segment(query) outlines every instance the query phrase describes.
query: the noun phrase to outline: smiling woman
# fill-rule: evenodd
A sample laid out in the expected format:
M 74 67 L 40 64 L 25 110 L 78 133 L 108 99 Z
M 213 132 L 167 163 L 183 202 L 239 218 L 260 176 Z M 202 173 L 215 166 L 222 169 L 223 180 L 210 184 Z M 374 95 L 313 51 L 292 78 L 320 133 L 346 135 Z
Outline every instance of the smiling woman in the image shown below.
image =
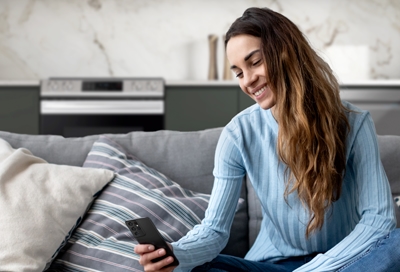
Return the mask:
M 226 35 L 227 56 L 232 69 L 238 78 L 242 91 L 257 102 L 234 117 L 221 134 L 215 153 L 214 186 L 204 220 L 178 242 L 172 243 L 174 253 L 180 264 L 175 271 L 297 271 L 337 271 L 352 272 L 359 271 L 396 272 L 400 266 L 400 230 L 395 228 L 396 224 L 389 183 L 381 162 L 373 122 L 368 112 L 340 99 L 338 83 L 329 66 L 313 50 L 297 26 L 284 16 L 267 8 L 249 8 L 231 26 Z M 250 180 L 260 200 L 263 216 L 258 237 L 244 259 L 220 254 L 227 241 L 242 183 L 244 177 Z M 135 248 L 146 271 L 172 271 L 175 267 L 163 269 L 173 258 L 153 263 L 153 259 L 165 255 L 164 251 L 155 251 L 151 245 L 140 245 Z
M 280 125 L 277 141 L 277 152 L 281 160 L 286 164 L 290 174 L 286 181 L 295 181 L 292 188 L 286 187 L 285 196 L 297 190 L 301 201 L 307 205 L 309 210 L 313 215 L 309 220 L 306 233 L 307 237 L 314 230 L 321 227 L 324 221 L 324 210 L 340 197 L 342 175 L 345 168 L 345 142 L 349 124 L 345 113 L 350 110 L 342 105 L 339 94 L 339 85 L 328 66 L 313 50 L 297 27 L 289 20 L 281 14 L 265 9 L 249 9 L 245 15 L 237 20 L 231 27 L 226 36 L 227 55 L 233 69 L 239 78 L 239 83 L 242 90 L 256 101 L 263 110 L 271 109 L 271 113 Z M 309 171 L 313 168 L 320 171 Z M 314 196 L 318 192 L 319 197 Z

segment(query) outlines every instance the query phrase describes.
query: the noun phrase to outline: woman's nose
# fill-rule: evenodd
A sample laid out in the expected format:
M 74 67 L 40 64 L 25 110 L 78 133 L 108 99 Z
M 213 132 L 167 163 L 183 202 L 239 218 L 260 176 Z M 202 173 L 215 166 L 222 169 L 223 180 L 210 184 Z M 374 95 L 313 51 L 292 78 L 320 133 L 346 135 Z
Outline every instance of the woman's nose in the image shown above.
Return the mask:
M 253 85 L 253 83 L 257 81 L 257 77 L 256 73 L 254 73 L 248 72 L 244 74 L 244 85 L 247 87 L 249 87 Z

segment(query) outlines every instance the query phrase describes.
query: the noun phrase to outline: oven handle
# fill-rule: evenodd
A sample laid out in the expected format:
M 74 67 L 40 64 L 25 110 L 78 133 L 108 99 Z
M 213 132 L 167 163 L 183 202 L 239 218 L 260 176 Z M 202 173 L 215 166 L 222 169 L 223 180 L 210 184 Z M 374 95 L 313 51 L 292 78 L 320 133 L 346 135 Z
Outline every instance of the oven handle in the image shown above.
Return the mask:
M 41 114 L 68 114 L 118 114 L 164 114 L 164 100 L 159 100 L 118 101 L 114 100 L 112 101 L 96 100 L 80 101 L 62 100 L 42 100 L 40 103 L 40 110 Z

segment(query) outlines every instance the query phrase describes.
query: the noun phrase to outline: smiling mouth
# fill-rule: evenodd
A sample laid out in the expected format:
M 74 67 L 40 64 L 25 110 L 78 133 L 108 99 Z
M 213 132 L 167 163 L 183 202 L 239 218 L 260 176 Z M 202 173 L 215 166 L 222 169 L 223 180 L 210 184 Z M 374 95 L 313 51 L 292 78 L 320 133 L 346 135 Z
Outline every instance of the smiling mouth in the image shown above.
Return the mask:
M 262 87 L 261 89 L 254 93 L 255 96 L 259 96 L 260 95 L 264 92 L 266 91 L 266 86 Z

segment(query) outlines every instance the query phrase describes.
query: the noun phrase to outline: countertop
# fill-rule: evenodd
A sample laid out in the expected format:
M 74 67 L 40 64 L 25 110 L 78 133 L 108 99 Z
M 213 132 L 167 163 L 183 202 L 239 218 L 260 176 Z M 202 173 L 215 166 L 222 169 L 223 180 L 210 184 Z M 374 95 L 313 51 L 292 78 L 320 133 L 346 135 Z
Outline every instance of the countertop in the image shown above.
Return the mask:
M 166 87 L 197 86 L 238 86 L 238 81 L 236 80 L 225 81 L 219 80 L 211 81 L 203 80 L 205 81 L 199 80 L 166 80 Z M 390 87 L 400 87 L 400 79 L 392 80 L 372 80 L 354 81 L 342 82 L 339 86 L 348 87 L 383 87 L 381 86 Z
M 217 80 L 213 81 L 203 80 L 166 80 L 165 83 L 167 87 L 184 86 L 238 86 L 238 82 L 236 80 L 228 81 Z M 5 86 L 32 86 L 30 87 L 40 86 L 40 80 L 0 80 L 0 87 Z M 400 85 L 400 80 L 399 83 Z
M 238 82 L 236 79 L 228 81 L 218 80 L 210 81 L 212 80 L 166 80 L 165 83 L 166 87 L 184 87 L 186 86 L 191 87 L 198 86 L 196 87 L 217 86 L 238 86 Z M 400 79 L 392 79 L 388 80 L 371 80 L 353 81 L 343 82 L 339 85 L 342 87 L 400 87 Z M 15 87 L 19 86 L 30 87 L 40 86 L 40 80 L 0 80 L 0 87 L 13 86 Z
M 11 86 L 16 87 L 20 86 L 27 87 L 33 87 L 40 86 L 40 80 L 0 80 L 0 87 L 4 87 Z

